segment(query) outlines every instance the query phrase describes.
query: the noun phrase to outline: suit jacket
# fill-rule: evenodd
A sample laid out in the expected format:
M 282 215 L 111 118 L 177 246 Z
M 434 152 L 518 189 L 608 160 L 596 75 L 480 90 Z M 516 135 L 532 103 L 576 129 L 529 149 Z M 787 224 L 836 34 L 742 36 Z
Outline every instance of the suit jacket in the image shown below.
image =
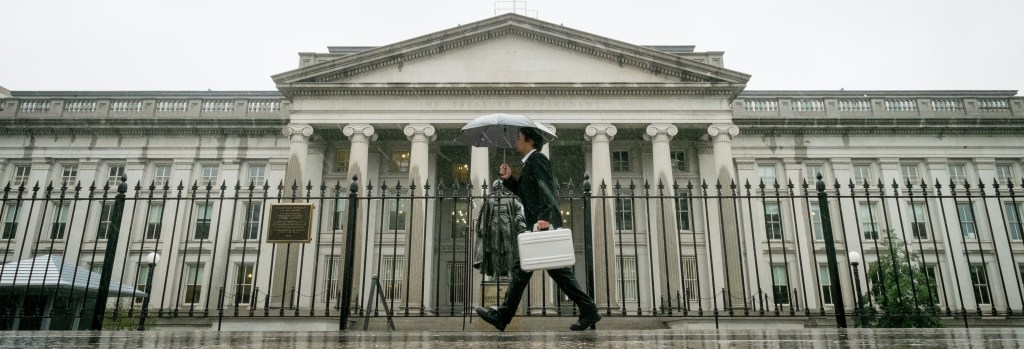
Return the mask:
M 550 160 L 539 150 L 530 155 L 523 165 L 522 173 L 519 179 L 510 177 L 502 183 L 520 198 L 524 207 L 526 223 L 529 230 L 539 220 L 549 221 L 553 227 L 561 227 L 562 221 L 557 200 L 554 193 L 554 183 Z

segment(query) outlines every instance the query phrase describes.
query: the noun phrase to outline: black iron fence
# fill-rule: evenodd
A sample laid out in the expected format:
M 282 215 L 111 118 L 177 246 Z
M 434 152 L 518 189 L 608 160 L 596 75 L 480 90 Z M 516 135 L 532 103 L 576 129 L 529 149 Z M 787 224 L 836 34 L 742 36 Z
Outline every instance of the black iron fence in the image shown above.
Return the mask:
M 357 186 L 353 183 L 271 185 L 121 185 L 120 189 L 63 185 L 4 187 L 1 206 L 0 326 L 7 329 L 81 329 L 122 324 L 141 327 L 168 318 L 257 318 L 385 316 L 382 302 L 398 317 L 463 317 L 476 305 L 496 305 L 504 295 L 505 278 L 483 276 L 474 269 L 477 212 L 490 194 L 488 186 L 434 183 L 418 186 L 395 182 Z M 564 226 L 573 230 L 578 255 L 574 270 L 606 315 L 677 317 L 804 317 L 871 314 L 892 317 L 934 316 L 964 318 L 1021 316 L 1024 312 L 1021 190 L 1007 180 L 989 184 L 950 183 L 798 184 L 598 183 L 593 186 L 586 177 L 581 183 L 565 182 L 558 190 Z M 268 214 L 271 203 L 314 204 L 309 243 L 266 243 Z M 546 277 L 538 277 L 527 291 L 520 314 L 527 316 L 576 316 L 576 310 Z M 913 306 L 892 308 L 889 298 L 897 299 Z

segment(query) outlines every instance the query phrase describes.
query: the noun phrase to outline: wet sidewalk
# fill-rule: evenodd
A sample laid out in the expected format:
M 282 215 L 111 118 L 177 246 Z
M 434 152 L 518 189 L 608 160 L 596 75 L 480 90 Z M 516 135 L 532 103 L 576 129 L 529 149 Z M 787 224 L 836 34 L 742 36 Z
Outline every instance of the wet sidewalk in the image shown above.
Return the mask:
M 131 332 L 16 332 L 0 333 L 0 348 L 24 349 L 49 348 L 69 349 L 76 348 L 276 348 L 441 348 L 446 349 L 469 348 L 613 348 L 634 347 L 657 348 L 895 348 L 906 347 L 931 348 L 1024 348 L 1024 329 L 1016 328 L 1000 329 L 846 329 L 754 330 L 711 330 L 689 331 L 679 330 L 556 332 L 524 332 L 510 333 L 488 332 L 350 332 L 168 332 L 159 331 Z

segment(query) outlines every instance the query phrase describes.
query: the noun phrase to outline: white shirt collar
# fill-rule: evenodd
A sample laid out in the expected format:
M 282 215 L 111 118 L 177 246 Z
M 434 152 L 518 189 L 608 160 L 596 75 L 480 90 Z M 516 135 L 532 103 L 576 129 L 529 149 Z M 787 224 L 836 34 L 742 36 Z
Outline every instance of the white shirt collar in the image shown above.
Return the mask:
M 525 163 L 530 156 L 535 152 L 537 151 L 536 149 L 532 149 L 531 151 L 522 158 L 522 163 L 525 164 Z

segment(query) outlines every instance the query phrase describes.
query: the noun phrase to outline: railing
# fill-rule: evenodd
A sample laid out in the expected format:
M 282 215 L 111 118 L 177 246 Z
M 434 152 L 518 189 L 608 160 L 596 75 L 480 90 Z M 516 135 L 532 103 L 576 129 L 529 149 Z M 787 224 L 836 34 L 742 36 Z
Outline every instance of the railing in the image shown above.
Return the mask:
M 824 101 L 819 99 L 796 99 L 792 101 L 792 107 L 794 111 L 824 111 Z
M 149 318 L 271 318 L 359 316 L 384 317 L 368 299 L 373 274 L 379 276 L 388 307 L 399 317 L 461 317 L 472 313 L 473 305 L 489 306 L 501 298 L 506 284 L 483 277 L 472 267 L 477 229 L 474 216 L 490 190 L 457 184 L 413 186 L 395 182 L 358 188 L 338 183 L 275 185 L 240 184 L 142 185 L 124 188 L 123 200 L 109 187 L 5 187 L 0 205 L 4 269 L 0 270 L 0 325 L 27 330 L 46 322 L 50 329 L 72 329 L 77 318 L 86 324 L 91 315 L 83 299 L 98 297 L 89 282 L 106 274 L 117 284 L 149 293 Z M 582 185 L 566 184 L 557 189 L 564 225 L 576 233 L 578 257 L 574 271 L 607 316 L 711 317 L 726 320 L 732 317 L 831 316 L 841 308 L 847 315 L 885 303 L 877 289 L 901 287 L 876 276 L 886 263 L 905 263 L 925 277 L 907 284 L 915 293 L 915 309 L 944 317 L 1003 317 L 1024 314 L 1020 269 L 1024 262 L 1021 210 L 1024 199 L 1016 185 L 896 184 L 859 185 L 834 183 L 819 191 L 809 184 L 698 184 L 598 183 L 594 193 L 586 180 Z M 290 202 L 312 203 L 315 207 L 310 243 L 266 244 L 269 205 Z M 578 313 L 545 276 L 539 288 L 527 291 L 522 316 L 574 316 Z M 85 279 L 42 277 L 37 267 L 10 268 L 18 262 L 49 254 L 86 270 L 76 274 Z M 141 320 L 143 298 L 111 285 L 106 316 Z M 863 280 L 850 273 L 850 251 L 863 254 Z M 164 256 L 152 270 L 144 258 L 152 251 Z M 838 272 L 824 271 L 830 257 L 838 262 Z M 826 244 L 826 226 L 835 236 L 835 244 Z M 897 311 L 884 316 L 918 316 Z M 106 246 L 126 247 L 108 253 Z
M 885 99 L 885 109 L 888 111 L 896 111 L 900 112 L 917 111 L 917 104 L 915 100 L 909 99 Z
M 268 100 L 264 101 L 248 101 L 248 111 L 257 113 L 262 112 L 275 112 L 280 111 L 281 107 L 281 101 L 273 101 Z
M 839 111 L 847 111 L 866 112 L 871 111 L 871 106 L 869 100 L 852 99 L 842 99 L 838 101 L 839 103 Z
M 138 100 L 119 100 L 115 101 L 111 101 L 110 106 L 110 111 L 113 113 L 117 113 L 140 112 L 142 109 L 142 101 Z
M 73 113 L 94 112 L 96 109 L 96 101 L 70 100 L 72 101 L 65 101 L 64 108 L 66 112 Z
M 954 111 L 963 111 L 963 104 L 962 100 L 956 99 L 933 99 L 932 102 L 932 110 L 935 111 L 949 112 Z
M 978 108 L 982 110 L 1006 110 L 1010 109 L 1008 100 L 1000 99 L 978 99 Z
M 184 112 L 188 110 L 188 101 L 184 100 L 161 100 L 156 102 L 156 112 Z
M 202 112 L 230 112 L 234 110 L 234 102 L 231 100 L 205 100 L 202 104 Z
M 777 100 L 771 99 L 750 99 L 744 101 L 745 110 L 750 111 L 760 112 L 767 111 L 778 111 L 778 104 Z
M 51 102 L 49 101 L 26 101 L 22 100 L 19 105 L 19 111 L 26 113 L 37 113 L 48 112 L 50 108 Z

